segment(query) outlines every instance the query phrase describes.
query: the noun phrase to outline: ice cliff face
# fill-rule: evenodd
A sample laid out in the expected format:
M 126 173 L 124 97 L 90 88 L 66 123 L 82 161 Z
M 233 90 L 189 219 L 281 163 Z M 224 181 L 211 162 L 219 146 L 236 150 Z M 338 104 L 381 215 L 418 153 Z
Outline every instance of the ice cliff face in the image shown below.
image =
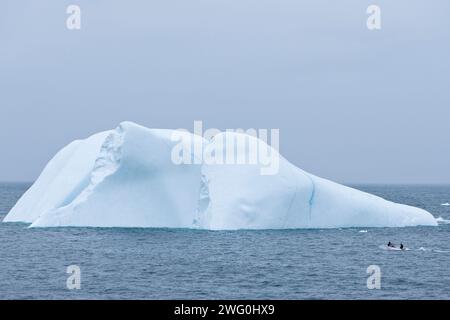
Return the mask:
M 378 197 L 319 178 L 299 169 L 280 156 L 279 169 L 275 175 L 261 175 L 261 164 L 227 164 L 198 162 L 193 153 L 184 156 L 191 159 L 191 164 L 175 164 L 172 157 L 173 149 L 181 142 L 174 141 L 173 134 L 190 139 L 182 139 L 184 150 L 193 150 L 197 147 L 212 148 L 217 152 L 224 148 L 220 141 L 241 138 L 251 141 L 256 138 L 236 133 L 220 133 L 210 141 L 186 132 L 160 129 L 148 129 L 130 122 L 124 122 L 115 130 L 100 133 L 83 140 L 73 142 L 63 149 L 51 160 L 35 183 L 22 197 L 5 218 L 3 222 L 28 222 L 33 227 L 79 226 L 106 227 L 154 227 L 223 229 L 313 228 L 436 225 L 436 221 L 431 214 L 421 209 L 390 202 Z M 236 153 L 252 159 L 254 150 L 237 148 Z

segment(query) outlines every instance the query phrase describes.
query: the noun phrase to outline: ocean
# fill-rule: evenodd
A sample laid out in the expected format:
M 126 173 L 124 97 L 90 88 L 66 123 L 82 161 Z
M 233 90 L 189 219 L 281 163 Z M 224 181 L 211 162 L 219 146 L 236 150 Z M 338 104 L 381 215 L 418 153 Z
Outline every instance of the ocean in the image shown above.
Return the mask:
M 0 299 L 450 299 L 450 206 L 441 205 L 450 202 L 450 186 L 400 185 L 352 185 L 352 187 L 378 195 L 390 200 L 423 208 L 431 212 L 441 223 L 436 227 L 312 229 L 280 230 L 267 230 L 211 231 L 183 229 L 105 228 L 27 228 L 27 224 L 13 223 L 0 223 Z M 2 183 L 0 187 L 0 221 L 4 217 L 30 184 Z M 67 286 L 67 266 L 75 265 L 80 268 L 80 289 L 69 290 Z M 366 282 L 371 275 L 366 269 L 372 265 L 378 266 L 381 272 L 379 289 L 369 289 Z M 385 250 L 384 245 L 389 241 L 397 244 L 401 242 L 410 250 L 402 251 Z

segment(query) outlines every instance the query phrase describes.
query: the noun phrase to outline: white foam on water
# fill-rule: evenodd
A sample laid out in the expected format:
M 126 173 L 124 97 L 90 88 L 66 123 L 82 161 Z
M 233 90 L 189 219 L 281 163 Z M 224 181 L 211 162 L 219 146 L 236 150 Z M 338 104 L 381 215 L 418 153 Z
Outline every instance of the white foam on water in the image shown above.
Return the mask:
M 409 251 L 410 249 L 405 247 L 402 249 L 401 249 L 397 247 L 390 247 L 386 245 L 380 245 L 379 248 L 384 250 L 393 251 Z
M 436 217 L 436 222 L 439 224 L 450 224 L 450 220 L 442 218 L 443 217 L 438 217 L 437 219 Z

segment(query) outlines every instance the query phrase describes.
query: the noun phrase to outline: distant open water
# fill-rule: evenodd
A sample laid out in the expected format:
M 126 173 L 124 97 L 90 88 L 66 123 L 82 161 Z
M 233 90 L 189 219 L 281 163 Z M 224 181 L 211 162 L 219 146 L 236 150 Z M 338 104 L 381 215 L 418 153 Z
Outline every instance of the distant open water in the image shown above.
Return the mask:
M 63 228 L 27 229 L 25 224 L 0 223 L 0 299 L 384 299 L 450 299 L 450 224 L 441 224 L 437 227 L 376 228 L 239 231 L 206 231 L 181 229 Z M 387 199 L 423 208 L 444 220 L 450 220 L 450 206 L 440 205 L 450 201 L 450 186 L 400 186 L 360 185 L 354 187 L 379 195 Z M 30 184 L 0 184 L 0 221 L 4 217 Z M 81 290 L 66 289 L 66 267 L 73 264 L 81 267 Z M 368 265 L 381 266 L 381 290 L 369 290 L 366 285 Z M 406 244 L 410 251 L 390 251 L 381 249 L 389 241 Z

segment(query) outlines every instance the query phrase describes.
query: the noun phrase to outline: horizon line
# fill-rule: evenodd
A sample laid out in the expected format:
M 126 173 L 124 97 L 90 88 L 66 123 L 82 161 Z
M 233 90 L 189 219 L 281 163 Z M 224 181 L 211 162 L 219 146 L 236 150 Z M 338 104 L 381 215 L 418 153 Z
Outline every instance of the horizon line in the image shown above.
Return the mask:
M 348 186 L 357 185 L 391 185 L 395 186 L 395 185 L 399 186 L 403 185 L 404 186 L 450 186 L 450 182 L 360 182 L 343 182 L 331 180 L 330 181 Z M 34 180 L 17 180 L 13 181 L 9 180 L 0 180 L 0 184 L 34 184 L 37 180 L 38 179 Z

